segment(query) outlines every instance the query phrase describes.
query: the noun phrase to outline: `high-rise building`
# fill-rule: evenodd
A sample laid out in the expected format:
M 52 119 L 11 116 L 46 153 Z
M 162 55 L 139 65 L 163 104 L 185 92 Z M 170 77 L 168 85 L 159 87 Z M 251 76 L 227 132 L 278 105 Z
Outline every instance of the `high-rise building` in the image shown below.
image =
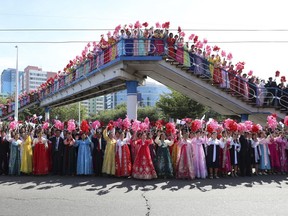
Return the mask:
M 99 113 L 99 112 L 104 110 L 105 108 L 105 97 L 103 96 L 98 96 L 100 97 L 93 98 L 89 100 L 89 115 L 94 115 Z
M 43 69 L 36 66 L 27 66 L 24 70 L 25 75 L 24 76 L 24 91 L 29 92 L 29 91 L 37 89 L 41 84 L 47 81 L 50 77 L 54 77 L 56 74 L 56 72 L 41 71 Z
M 8 95 L 12 95 L 15 93 L 16 87 L 16 69 L 10 68 L 3 70 L 2 74 L 1 75 L 1 93 L 7 94 Z M 23 92 L 24 83 L 23 82 L 24 76 L 24 72 L 20 71 L 19 72 L 19 81 L 18 85 L 19 93 Z
M 115 96 L 116 93 L 111 93 L 106 95 L 105 96 L 105 109 L 114 109 L 116 105 Z
M 138 86 L 137 88 L 138 96 L 138 105 L 142 107 L 151 106 L 155 106 L 157 101 L 160 99 L 160 95 L 163 94 L 167 93 L 171 93 L 171 90 L 162 84 L 150 81 L 146 81 L 146 84 L 142 86 Z M 116 93 L 115 94 L 115 106 L 116 106 L 122 103 L 126 103 L 127 101 L 127 90 L 123 90 Z
M 138 105 L 143 107 L 146 106 L 155 106 L 157 101 L 160 99 L 160 95 L 163 94 L 167 93 L 171 93 L 171 90 L 169 89 L 165 86 L 159 83 L 156 83 L 151 81 L 147 81 L 145 85 L 137 87 L 138 96 L 137 94 Z M 118 105 L 123 103 L 127 103 L 127 90 L 123 90 L 115 93 L 107 94 L 107 95 L 90 99 L 89 106 L 89 115 L 93 115 L 98 113 L 100 111 L 107 109 L 113 109 Z

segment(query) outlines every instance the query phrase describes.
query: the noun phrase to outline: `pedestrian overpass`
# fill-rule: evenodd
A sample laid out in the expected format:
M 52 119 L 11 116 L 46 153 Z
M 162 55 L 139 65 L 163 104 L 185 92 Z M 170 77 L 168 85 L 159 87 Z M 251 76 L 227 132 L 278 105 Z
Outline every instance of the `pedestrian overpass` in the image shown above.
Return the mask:
M 241 86 L 237 91 L 233 90 L 233 84 L 232 82 L 224 87 L 213 81 L 209 69 L 209 65 L 208 61 L 201 57 L 189 54 L 190 58 L 189 66 L 177 61 L 177 56 L 170 56 L 164 41 L 162 41 L 163 48 L 159 50 L 153 41 L 149 41 L 150 45 L 149 52 L 140 52 L 138 47 L 138 53 L 125 51 L 128 42 L 123 39 L 108 49 L 110 50 L 115 48 L 117 55 L 106 60 L 107 55 L 107 51 L 100 52 L 76 67 L 71 73 L 61 76 L 50 85 L 38 92 L 33 99 L 19 105 L 20 110 L 28 107 L 33 103 L 46 108 L 46 117 L 48 118 L 49 108 L 70 104 L 125 89 L 127 89 L 127 113 L 130 119 L 137 119 L 137 86 L 142 85 L 147 77 L 149 77 L 177 91 L 223 115 L 236 115 L 241 116 L 244 121 L 248 119 L 265 125 L 267 116 L 274 113 L 282 120 L 287 114 L 287 94 L 279 89 L 275 90 L 275 95 L 268 92 L 263 95 L 249 91 L 248 96 L 243 93 Z M 248 82 L 237 76 L 226 71 L 226 76 L 238 80 L 237 87 L 241 83 L 249 86 Z M 263 104 L 258 103 L 262 96 L 274 103 L 263 106 Z M 13 103 L 9 112 L 2 113 L 2 119 L 6 119 L 13 114 Z M 123 46 L 119 48 L 121 41 Z

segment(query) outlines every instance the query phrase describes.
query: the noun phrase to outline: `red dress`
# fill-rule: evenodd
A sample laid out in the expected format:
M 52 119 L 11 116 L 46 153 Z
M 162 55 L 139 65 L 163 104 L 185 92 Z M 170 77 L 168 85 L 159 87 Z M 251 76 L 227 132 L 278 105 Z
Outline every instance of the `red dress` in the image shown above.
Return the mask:
M 39 140 L 37 137 L 33 142 L 34 147 L 33 158 L 33 174 L 36 175 L 43 175 L 48 174 L 48 167 L 47 152 L 46 148 L 47 144 L 47 140 L 43 138 Z
M 222 79 L 222 75 L 221 68 L 218 66 L 220 65 L 218 65 L 214 67 L 213 78 L 213 82 L 216 84 L 220 84 L 224 81 Z
M 132 171 L 132 166 L 130 152 L 128 145 L 129 140 L 125 139 L 123 140 L 117 140 L 116 147 L 116 151 L 115 160 L 116 164 L 115 169 L 115 175 L 119 177 L 125 176 L 126 177 L 130 176 Z
M 141 138 L 140 140 L 136 141 L 136 144 L 141 145 L 139 150 L 137 154 L 133 165 L 132 174 L 133 177 L 139 179 L 148 179 L 157 178 L 157 175 L 151 158 L 149 146 L 154 141 L 150 140 L 146 140 L 143 142 Z
M 226 173 L 232 171 L 231 161 L 230 154 L 230 145 L 231 141 L 229 140 L 227 140 L 223 149 L 221 147 L 220 152 L 220 171 Z
M 171 58 L 175 59 L 175 51 L 174 47 L 175 43 L 175 39 L 173 37 L 169 37 L 167 38 L 168 50 L 168 56 Z

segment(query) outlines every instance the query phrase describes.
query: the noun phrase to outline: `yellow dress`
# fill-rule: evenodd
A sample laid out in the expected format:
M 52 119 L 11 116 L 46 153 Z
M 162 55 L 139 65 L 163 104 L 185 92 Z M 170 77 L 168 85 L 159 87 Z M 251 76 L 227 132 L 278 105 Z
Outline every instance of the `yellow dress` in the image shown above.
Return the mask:
M 174 143 L 172 147 L 172 162 L 173 170 L 176 171 L 177 164 L 179 157 L 180 150 L 179 149 L 178 143 Z
M 102 173 L 108 174 L 111 175 L 115 175 L 115 153 L 116 143 L 116 139 L 112 138 L 111 140 L 108 136 L 107 130 L 106 128 L 103 132 L 103 136 L 106 141 L 106 146 L 104 156 L 104 160 L 102 169 Z
M 213 77 L 214 70 L 215 58 L 212 58 L 211 55 L 208 59 L 209 64 L 209 68 L 211 76 L 212 79 Z
M 22 146 L 22 153 L 21 166 L 20 171 L 23 173 L 28 173 L 26 174 L 32 173 L 32 140 L 30 136 L 28 136 Z

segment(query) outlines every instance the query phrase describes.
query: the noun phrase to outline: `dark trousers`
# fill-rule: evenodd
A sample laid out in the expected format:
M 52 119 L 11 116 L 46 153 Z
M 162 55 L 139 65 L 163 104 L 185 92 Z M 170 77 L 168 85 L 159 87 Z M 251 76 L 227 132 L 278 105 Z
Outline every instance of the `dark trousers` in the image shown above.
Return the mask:
M 52 173 L 55 175 L 62 175 L 63 167 L 63 157 L 60 151 L 54 151 L 52 157 Z
M 94 174 L 97 176 L 101 176 L 102 174 L 102 168 L 103 164 L 104 154 L 103 150 L 96 150 L 94 151 L 93 152 L 93 164 Z
M 1 154 L 0 157 L 0 175 L 4 174 L 7 175 L 8 175 L 9 169 L 9 164 L 8 160 L 9 162 L 8 154 Z

